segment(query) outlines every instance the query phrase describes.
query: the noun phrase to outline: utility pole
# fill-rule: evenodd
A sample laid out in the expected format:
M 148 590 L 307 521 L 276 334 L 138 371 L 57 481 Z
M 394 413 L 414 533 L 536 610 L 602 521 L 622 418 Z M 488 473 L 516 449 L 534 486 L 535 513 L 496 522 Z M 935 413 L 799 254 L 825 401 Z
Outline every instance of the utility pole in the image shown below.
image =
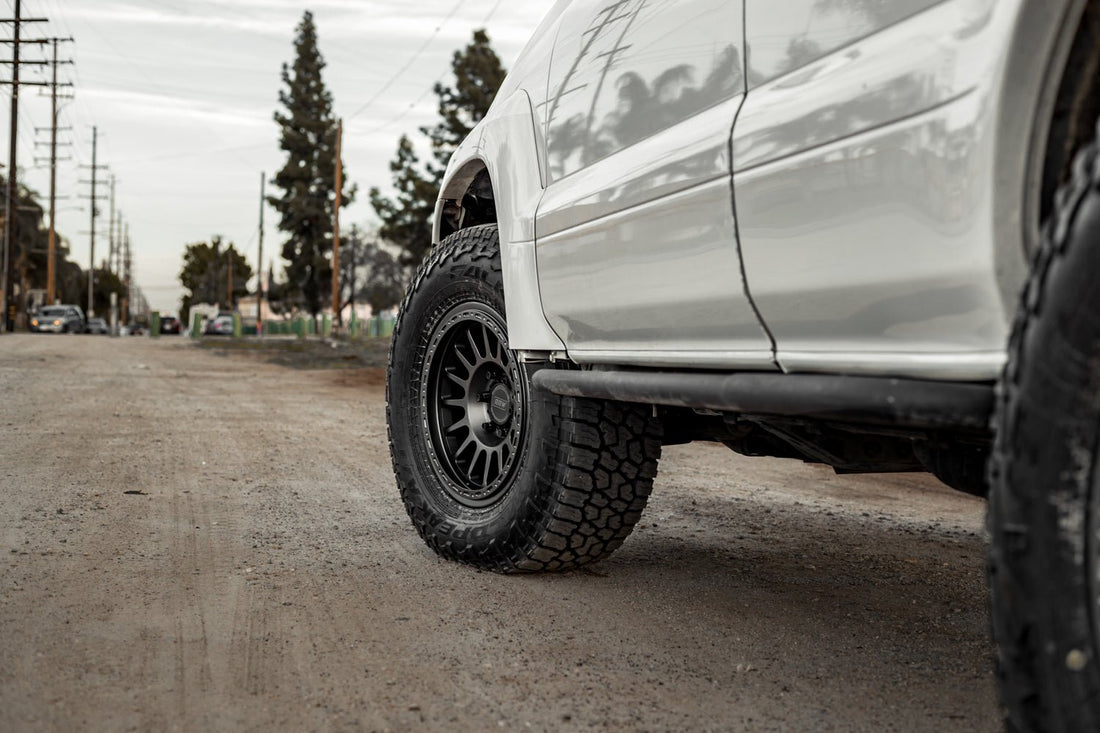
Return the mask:
M 122 273 L 122 255 L 123 214 L 121 210 L 117 210 L 115 215 L 114 236 L 114 243 L 110 265 L 111 270 L 120 278 Z
M 94 313 L 94 301 L 95 255 L 95 220 L 98 215 L 97 176 L 100 166 L 97 161 L 97 148 L 98 132 L 97 127 L 93 126 L 91 181 L 81 181 L 81 183 L 91 183 L 91 192 L 89 196 L 83 197 L 90 199 L 90 249 L 88 283 L 87 316 L 91 317 Z
M 226 257 L 228 265 L 227 294 L 228 310 L 233 311 L 234 307 L 233 278 L 233 248 L 231 245 L 226 251 Z
M 220 296 L 221 268 L 220 249 L 221 239 L 217 236 L 213 236 L 211 240 L 214 253 L 214 272 L 213 276 L 214 290 L 214 299 L 216 307 L 219 311 L 222 309 L 222 302 Z
M 116 232 L 116 253 L 115 272 L 121 277 L 124 270 L 123 234 L 124 230 L 128 231 L 128 223 L 123 216 L 123 212 L 119 211 L 117 215 Z
M 108 238 L 108 250 L 107 267 L 108 271 L 112 271 L 116 245 L 116 216 L 115 201 L 116 179 L 115 175 L 111 173 L 110 180 L 110 204 Z
M 342 140 L 342 120 L 337 120 L 335 159 L 335 185 L 336 191 L 335 196 L 333 242 L 333 258 L 332 265 L 333 271 L 332 284 L 334 320 L 338 326 L 342 326 L 342 315 L 340 305 L 340 282 L 339 273 L 340 261 L 339 212 L 341 205 L 342 173 L 341 148 Z
M 127 223 L 125 229 L 125 234 L 123 242 L 124 250 L 123 258 L 124 290 L 123 308 L 122 311 L 127 324 L 131 322 L 130 312 L 131 292 L 131 254 L 129 230 L 129 224 Z
M 264 220 L 265 192 L 265 172 L 261 172 L 261 183 L 258 240 L 258 246 L 259 250 L 258 254 L 257 281 L 257 307 L 256 311 L 257 335 L 263 336 L 262 305 L 264 298 L 264 283 L 262 262 L 263 258 Z
M 5 207 L 3 266 L 3 292 L 0 319 L 8 333 L 14 330 L 16 303 L 14 299 L 14 269 L 15 264 L 14 239 L 14 220 L 17 207 L 17 148 L 20 52 L 21 43 L 46 43 L 47 39 L 21 39 L 21 24 L 25 22 L 46 22 L 47 18 L 21 18 L 21 0 L 14 0 L 14 18 L 0 20 L 0 22 L 13 23 L 13 38 L 9 41 L 12 45 L 11 80 L 3 83 L 11 83 L 9 161 Z M 24 85 L 45 86 L 47 82 L 23 82 Z M 44 66 L 45 61 L 24 63 Z
M 55 225 L 56 205 L 56 169 L 58 160 L 57 155 L 58 111 L 58 85 L 57 74 L 59 63 L 73 63 L 70 59 L 63 62 L 58 60 L 58 44 L 73 39 L 50 38 L 52 46 L 51 115 L 50 168 L 49 217 L 47 276 L 47 304 L 54 304 L 56 297 L 56 229 Z
M 357 249 L 361 249 L 357 245 L 361 244 L 361 239 L 357 238 L 353 240 L 353 244 L 349 252 L 350 256 L 350 272 L 348 280 L 349 292 L 349 303 L 354 314 L 355 306 L 355 294 L 357 287 L 357 282 L 356 278 L 357 270 Z M 351 231 L 353 237 L 355 237 L 357 229 L 353 223 Z

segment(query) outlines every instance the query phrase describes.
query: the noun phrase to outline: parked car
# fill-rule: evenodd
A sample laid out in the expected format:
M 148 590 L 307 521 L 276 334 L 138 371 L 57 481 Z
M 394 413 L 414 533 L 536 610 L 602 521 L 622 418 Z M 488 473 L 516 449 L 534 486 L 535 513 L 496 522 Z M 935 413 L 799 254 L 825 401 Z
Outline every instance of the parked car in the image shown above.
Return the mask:
M 101 318 L 90 318 L 87 323 L 86 332 L 90 334 L 109 334 L 110 332 L 109 326 L 105 320 Z
M 160 333 L 165 334 L 181 334 L 181 322 L 177 317 L 168 315 L 162 315 L 160 318 Z
M 225 335 L 232 336 L 234 331 L 233 322 L 233 318 L 230 316 L 221 315 L 207 322 L 203 332 L 206 335 Z
M 600 560 L 621 544 L 642 515 L 663 444 L 714 439 L 748 455 L 791 457 L 853 472 L 928 470 L 958 489 L 990 497 L 990 576 L 1002 695 L 1012 730 L 1100 730 L 1100 157 L 1096 137 L 1099 48 L 1093 34 L 1100 2 L 1079 0 L 900 0 L 847 2 L 743 0 L 557 2 L 505 80 L 489 112 L 451 156 L 433 221 L 435 246 L 400 308 L 386 387 L 391 454 L 401 495 L 420 536 L 442 556 L 500 572 L 563 570 Z
M 49 333 L 83 333 L 86 327 L 83 311 L 78 305 L 63 305 L 44 306 L 29 318 L 29 328 L 30 332 Z

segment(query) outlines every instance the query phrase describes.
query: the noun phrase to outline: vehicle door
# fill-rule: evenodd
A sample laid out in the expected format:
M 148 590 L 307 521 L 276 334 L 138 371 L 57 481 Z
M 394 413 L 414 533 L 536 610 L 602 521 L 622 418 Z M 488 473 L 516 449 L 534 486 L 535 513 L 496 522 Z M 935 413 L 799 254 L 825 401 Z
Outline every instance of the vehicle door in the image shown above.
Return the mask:
M 986 133 L 997 105 L 988 93 L 997 74 L 998 47 L 1015 3 L 983 0 L 746 0 L 747 96 L 733 134 L 734 188 L 741 246 L 749 293 L 776 342 L 778 363 L 786 370 L 876 373 L 967 379 L 993 377 L 999 368 L 1006 338 L 1001 295 L 994 277 L 991 225 L 992 135 Z
M 729 145 L 733 121 L 744 96 L 743 49 L 743 2 L 724 0 L 574 0 L 564 12 L 551 63 L 547 100 L 540 109 L 545 134 L 548 182 L 536 216 L 536 251 L 541 298 L 546 318 L 578 362 L 598 362 L 772 367 L 771 345 L 744 294 L 733 213 Z

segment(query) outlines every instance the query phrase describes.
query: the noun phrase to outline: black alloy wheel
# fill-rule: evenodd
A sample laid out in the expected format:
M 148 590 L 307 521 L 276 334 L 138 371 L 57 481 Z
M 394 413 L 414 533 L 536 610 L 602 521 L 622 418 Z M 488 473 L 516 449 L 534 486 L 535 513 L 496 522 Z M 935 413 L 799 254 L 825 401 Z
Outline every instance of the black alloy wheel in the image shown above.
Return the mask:
M 483 304 L 470 302 L 456 306 L 442 319 L 425 355 L 426 378 L 421 385 L 421 408 L 428 419 L 428 429 L 434 450 L 430 452 L 440 474 L 446 477 L 445 490 L 458 504 L 475 509 L 485 508 L 500 499 L 517 464 L 522 441 L 528 388 L 507 346 L 506 327 L 497 314 Z

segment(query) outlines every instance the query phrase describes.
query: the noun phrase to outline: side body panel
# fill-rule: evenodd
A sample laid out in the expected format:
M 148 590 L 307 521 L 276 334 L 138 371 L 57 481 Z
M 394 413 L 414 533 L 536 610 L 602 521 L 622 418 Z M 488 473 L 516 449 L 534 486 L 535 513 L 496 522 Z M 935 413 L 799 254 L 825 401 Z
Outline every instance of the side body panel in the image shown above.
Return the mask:
M 860 22 L 838 35 L 842 48 L 820 43 L 780 76 L 774 48 L 769 67 L 763 44 L 784 22 L 773 17 L 771 28 L 753 24 L 772 2 L 747 0 L 750 29 L 748 84 L 752 89 L 737 130 L 736 183 L 753 294 L 763 303 L 780 333 L 783 365 L 790 370 L 899 374 L 956 379 L 991 378 L 1000 362 L 1006 321 L 1027 268 L 1025 254 L 1037 236 L 1035 197 L 1047 125 L 1061 69 L 1086 0 L 957 0 L 924 10 L 912 5 L 889 24 Z M 552 94 L 547 82 L 556 27 L 570 0 L 559 1 L 507 78 L 492 112 L 452 159 L 443 195 L 457 198 L 480 169 L 490 167 L 495 182 L 517 176 L 482 146 L 482 132 L 500 110 L 523 106 L 512 98 L 524 91 L 535 111 L 531 137 L 510 113 L 517 149 L 533 144 L 534 152 L 510 156 L 540 188 L 551 180 L 545 131 Z M 564 347 L 542 315 L 534 245 L 523 233 L 503 250 L 511 335 L 527 349 L 560 352 Z M 837 3 L 794 0 L 782 4 L 783 13 L 802 19 L 783 41 L 794 52 L 809 45 L 797 42 L 815 5 L 841 7 Z M 529 234 L 537 202 L 524 195 L 499 211 L 502 220 Z M 587 288 L 599 292 L 609 265 L 593 257 Z M 746 362 L 706 351 L 696 365 L 739 366 Z M 662 195 L 686 193 L 666 187 L 674 178 L 656 179 L 648 189 Z M 603 361 L 648 361 L 611 350 Z M 625 191 L 588 199 L 606 207 Z M 492 135 L 494 151 L 506 148 L 504 133 Z M 633 202 L 638 206 L 650 199 L 643 184 Z M 859 306 L 844 309 L 849 285 Z M 691 365 L 698 352 L 668 363 Z M 647 161 L 640 159 L 636 178 L 645 178 Z M 638 270 L 649 265 L 635 259 L 624 265 Z M 921 64 L 897 64 L 908 56 L 920 58 Z M 623 319 L 627 331 L 644 321 Z M 508 224 L 501 239 L 511 238 L 516 228 Z M 933 265 L 942 254 L 947 273 Z M 723 261 L 727 279 L 737 274 Z M 700 144 L 700 134 L 683 144 Z M 637 219 L 643 230 L 653 221 Z M 622 218 L 634 220 L 628 207 Z
M 831 53 L 806 53 L 807 63 L 782 58 L 755 74 L 750 64 L 750 79 L 759 82 L 749 93 L 733 137 L 734 181 L 744 263 L 751 293 L 776 341 L 779 364 L 786 370 L 910 375 L 951 379 L 994 379 L 999 372 L 1014 302 L 1007 302 L 997 273 L 1005 256 L 993 239 L 995 132 L 1008 45 L 1019 10 L 1020 0 L 971 0 L 828 3 L 818 0 L 794 0 L 780 4 L 748 0 L 746 19 L 749 48 L 784 42 L 793 52 L 803 44 L 806 28 L 836 27 L 864 29 Z M 915 11 L 883 16 L 885 5 Z M 1008 255 L 1022 273 L 1022 252 Z
M 761 368 L 773 368 L 771 345 L 746 298 L 736 244 L 730 176 L 729 135 L 744 93 L 742 5 L 728 0 L 692 0 L 676 3 L 655 3 L 644 0 L 575 0 L 563 13 L 550 71 L 548 99 L 543 107 L 549 181 L 536 220 L 538 268 L 544 312 L 576 361 Z

